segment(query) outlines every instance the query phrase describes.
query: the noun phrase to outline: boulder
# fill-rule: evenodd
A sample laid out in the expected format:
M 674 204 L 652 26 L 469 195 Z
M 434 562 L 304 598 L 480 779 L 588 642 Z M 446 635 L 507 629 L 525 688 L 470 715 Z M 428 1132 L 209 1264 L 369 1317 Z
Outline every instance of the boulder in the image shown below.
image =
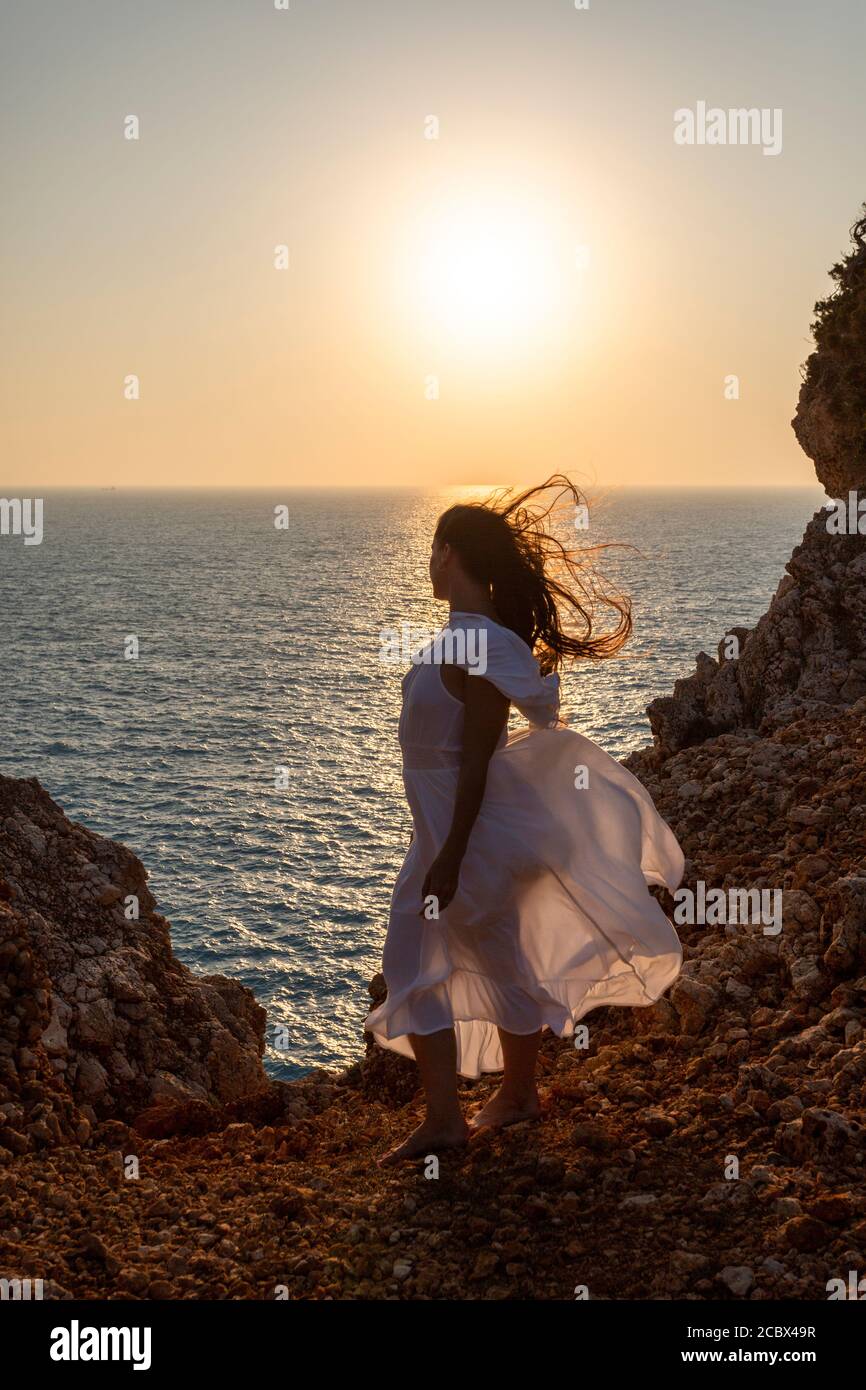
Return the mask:
M 71 822 L 36 781 L 0 777 L 0 1107 L 15 1106 L 21 1111 L 11 1146 L 39 1147 L 86 1134 L 91 1120 L 129 1120 L 156 1099 L 196 1099 L 212 1103 L 230 1102 L 266 1084 L 262 1064 L 265 1014 L 247 988 L 224 976 L 197 976 L 173 956 L 168 922 L 158 913 L 140 861 L 125 847 Z

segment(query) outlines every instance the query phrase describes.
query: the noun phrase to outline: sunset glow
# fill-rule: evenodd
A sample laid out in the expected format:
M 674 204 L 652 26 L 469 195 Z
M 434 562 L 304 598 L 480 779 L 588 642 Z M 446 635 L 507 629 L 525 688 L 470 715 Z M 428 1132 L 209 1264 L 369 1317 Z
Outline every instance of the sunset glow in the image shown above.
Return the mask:
M 231 0 L 180 10 L 173 0 L 92 0 L 50 11 L 18 3 L 0 66 L 8 120 L 0 137 L 8 190 L 0 258 L 9 351 L 0 383 L 6 487 L 95 486 L 440 486 L 569 470 L 607 485 L 808 485 L 813 474 L 790 429 L 814 302 L 831 288 L 825 269 L 841 254 L 862 193 L 851 185 L 866 132 L 859 92 L 859 6 L 843 0 L 832 76 L 817 102 L 802 77 L 828 38 L 820 5 L 669 0 L 661 14 L 640 0 L 601 5 L 500 3 L 441 7 L 349 3 L 239 6 Z
M 425 226 L 416 255 L 416 311 L 442 347 L 461 352 L 514 356 L 545 349 L 545 333 L 562 292 L 551 231 L 542 217 L 515 200 L 495 202 L 479 200 L 446 207 Z

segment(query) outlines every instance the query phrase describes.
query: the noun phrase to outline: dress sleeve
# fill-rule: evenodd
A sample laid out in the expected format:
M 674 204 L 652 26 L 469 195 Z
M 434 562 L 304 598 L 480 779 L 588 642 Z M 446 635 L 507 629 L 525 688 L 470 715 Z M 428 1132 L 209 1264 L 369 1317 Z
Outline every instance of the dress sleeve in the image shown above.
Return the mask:
M 527 646 L 517 634 L 491 621 L 466 616 L 449 624 L 456 637 L 454 644 L 454 663 L 467 671 L 468 675 L 486 679 L 508 698 L 533 726 L 546 727 L 557 723 L 559 711 L 559 679 L 556 673 L 542 678 L 536 660 Z

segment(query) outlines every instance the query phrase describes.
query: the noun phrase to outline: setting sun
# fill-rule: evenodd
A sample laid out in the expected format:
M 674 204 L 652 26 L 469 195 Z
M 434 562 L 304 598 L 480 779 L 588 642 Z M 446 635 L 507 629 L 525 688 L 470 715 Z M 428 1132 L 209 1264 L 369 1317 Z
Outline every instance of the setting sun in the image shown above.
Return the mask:
M 542 338 L 550 327 L 561 293 L 559 259 L 552 227 L 546 218 L 518 201 L 478 197 L 455 202 L 425 216 L 413 230 L 405 265 L 409 280 L 407 306 L 419 330 L 443 350 L 484 354 L 521 352 Z

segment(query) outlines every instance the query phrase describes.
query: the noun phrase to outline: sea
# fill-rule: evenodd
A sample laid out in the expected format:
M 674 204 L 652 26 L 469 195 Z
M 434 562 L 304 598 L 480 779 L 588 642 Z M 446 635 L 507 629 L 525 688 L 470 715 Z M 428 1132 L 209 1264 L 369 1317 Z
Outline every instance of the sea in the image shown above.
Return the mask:
M 431 596 L 427 567 L 435 518 L 466 489 L 271 489 L 209 491 L 87 490 L 43 492 L 43 541 L 26 546 L 22 535 L 0 535 L 0 773 L 38 779 L 72 819 L 127 845 L 141 858 L 180 959 L 196 972 L 229 974 L 249 986 L 268 1011 L 266 1067 L 274 1077 L 295 1078 L 316 1067 L 339 1068 L 360 1056 L 369 977 L 379 968 L 392 884 L 407 849 L 411 824 L 402 791 L 396 735 L 404 664 L 383 658 L 383 633 L 436 631 L 448 614 Z M 622 658 L 574 667 L 563 676 L 563 712 L 571 724 L 618 758 L 652 741 L 645 706 L 693 670 L 698 651 L 714 654 L 726 627 L 753 625 L 769 604 L 788 558 L 824 495 L 813 489 L 610 489 L 592 497 L 586 529 L 564 515 L 557 523 L 574 543 L 617 542 L 600 557 L 604 569 L 633 599 L 635 635 Z

